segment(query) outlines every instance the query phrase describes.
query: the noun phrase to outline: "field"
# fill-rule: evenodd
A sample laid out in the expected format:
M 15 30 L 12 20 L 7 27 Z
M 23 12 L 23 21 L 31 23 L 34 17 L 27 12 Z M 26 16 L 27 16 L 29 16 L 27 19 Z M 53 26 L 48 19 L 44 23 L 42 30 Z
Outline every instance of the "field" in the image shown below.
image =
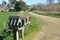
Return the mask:
M 2 33 L 4 26 L 3 24 L 4 22 L 8 22 L 8 17 L 14 15 L 18 14 L 16 13 L 18 12 L 0 12 L 0 33 Z
M 26 12 L 25 13 L 25 14 L 30 16 L 31 18 L 31 23 L 27 25 L 28 27 L 28 35 L 25 36 L 29 36 L 29 35 L 41 29 L 41 22 L 34 17 L 30 15 Z M 3 22 L 7 22 L 8 21 L 8 17 L 14 15 L 15 15 L 19 12 L 0 12 L 0 35 L 2 33 L 4 29 Z M 11 32 L 10 36 L 3 38 L 5 40 L 13 40 L 13 33 Z M 29 37 L 26 38 L 28 39 Z M 36 21 L 37 21 L 37 22 L 36 23 Z
M 3 26 L 4 21 L 6 24 L 8 21 L 8 17 L 14 15 L 15 15 L 19 12 L 0 12 L 0 35 L 2 33 L 4 29 L 4 24 Z M 10 37 L 10 39 L 11 39 L 11 38 Z M 8 38 L 8 40 L 9 40 L 9 39 Z

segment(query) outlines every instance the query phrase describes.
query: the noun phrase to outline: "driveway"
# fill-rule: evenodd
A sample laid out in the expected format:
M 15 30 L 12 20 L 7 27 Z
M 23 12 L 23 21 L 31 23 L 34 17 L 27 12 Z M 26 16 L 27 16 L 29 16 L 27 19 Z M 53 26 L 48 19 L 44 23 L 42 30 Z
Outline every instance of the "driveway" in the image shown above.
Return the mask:
M 56 18 L 47 16 L 35 14 L 31 12 L 29 12 L 29 14 L 37 18 L 37 19 L 41 19 L 39 20 L 43 21 L 42 29 L 33 35 L 30 39 L 31 40 L 60 40 L 60 18 Z

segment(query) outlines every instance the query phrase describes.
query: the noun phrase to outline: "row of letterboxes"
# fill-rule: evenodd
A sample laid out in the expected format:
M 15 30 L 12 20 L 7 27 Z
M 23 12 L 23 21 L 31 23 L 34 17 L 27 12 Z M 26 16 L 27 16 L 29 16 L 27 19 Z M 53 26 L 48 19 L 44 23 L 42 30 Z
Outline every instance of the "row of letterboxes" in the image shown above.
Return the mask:
M 18 30 L 18 28 L 20 28 L 29 23 L 30 23 L 30 17 L 28 16 L 10 16 L 8 22 L 9 29 Z

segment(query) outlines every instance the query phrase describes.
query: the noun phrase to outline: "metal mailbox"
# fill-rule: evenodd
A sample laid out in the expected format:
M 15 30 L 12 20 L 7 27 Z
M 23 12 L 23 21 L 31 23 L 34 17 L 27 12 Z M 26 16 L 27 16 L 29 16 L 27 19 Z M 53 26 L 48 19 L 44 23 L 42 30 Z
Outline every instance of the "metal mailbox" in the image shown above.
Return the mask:
M 21 18 L 25 19 L 27 24 L 30 23 L 30 19 L 32 19 L 28 16 L 21 16 Z
M 27 24 L 30 23 L 30 19 L 32 19 L 28 16 L 26 16 L 27 20 Z
M 27 19 L 25 18 L 20 19 L 22 20 L 22 25 L 26 25 L 27 21 Z
M 22 27 L 22 23 L 20 17 L 21 16 L 10 16 L 8 22 L 9 29 L 17 30 L 19 30 L 17 29 Z

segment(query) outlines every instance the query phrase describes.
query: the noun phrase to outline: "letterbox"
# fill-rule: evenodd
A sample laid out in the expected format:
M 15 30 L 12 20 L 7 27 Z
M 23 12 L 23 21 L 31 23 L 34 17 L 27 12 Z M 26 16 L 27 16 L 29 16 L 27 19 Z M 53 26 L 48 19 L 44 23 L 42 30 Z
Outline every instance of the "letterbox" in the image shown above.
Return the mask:
M 32 19 L 28 16 L 26 16 L 27 20 L 27 24 L 30 23 L 30 19 Z
M 17 30 L 19 30 L 17 29 L 22 27 L 22 25 L 21 21 L 20 16 L 10 16 L 8 22 L 9 29 Z
M 27 21 L 27 19 L 25 18 L 20 19 L 22 20 L 22 25 L 26 25 Z
M 26 20 L 23 22 L 27 24 L 30 23 L 30 19 L 32 19 L 28 16 L 20 16 L 23 20 Z

